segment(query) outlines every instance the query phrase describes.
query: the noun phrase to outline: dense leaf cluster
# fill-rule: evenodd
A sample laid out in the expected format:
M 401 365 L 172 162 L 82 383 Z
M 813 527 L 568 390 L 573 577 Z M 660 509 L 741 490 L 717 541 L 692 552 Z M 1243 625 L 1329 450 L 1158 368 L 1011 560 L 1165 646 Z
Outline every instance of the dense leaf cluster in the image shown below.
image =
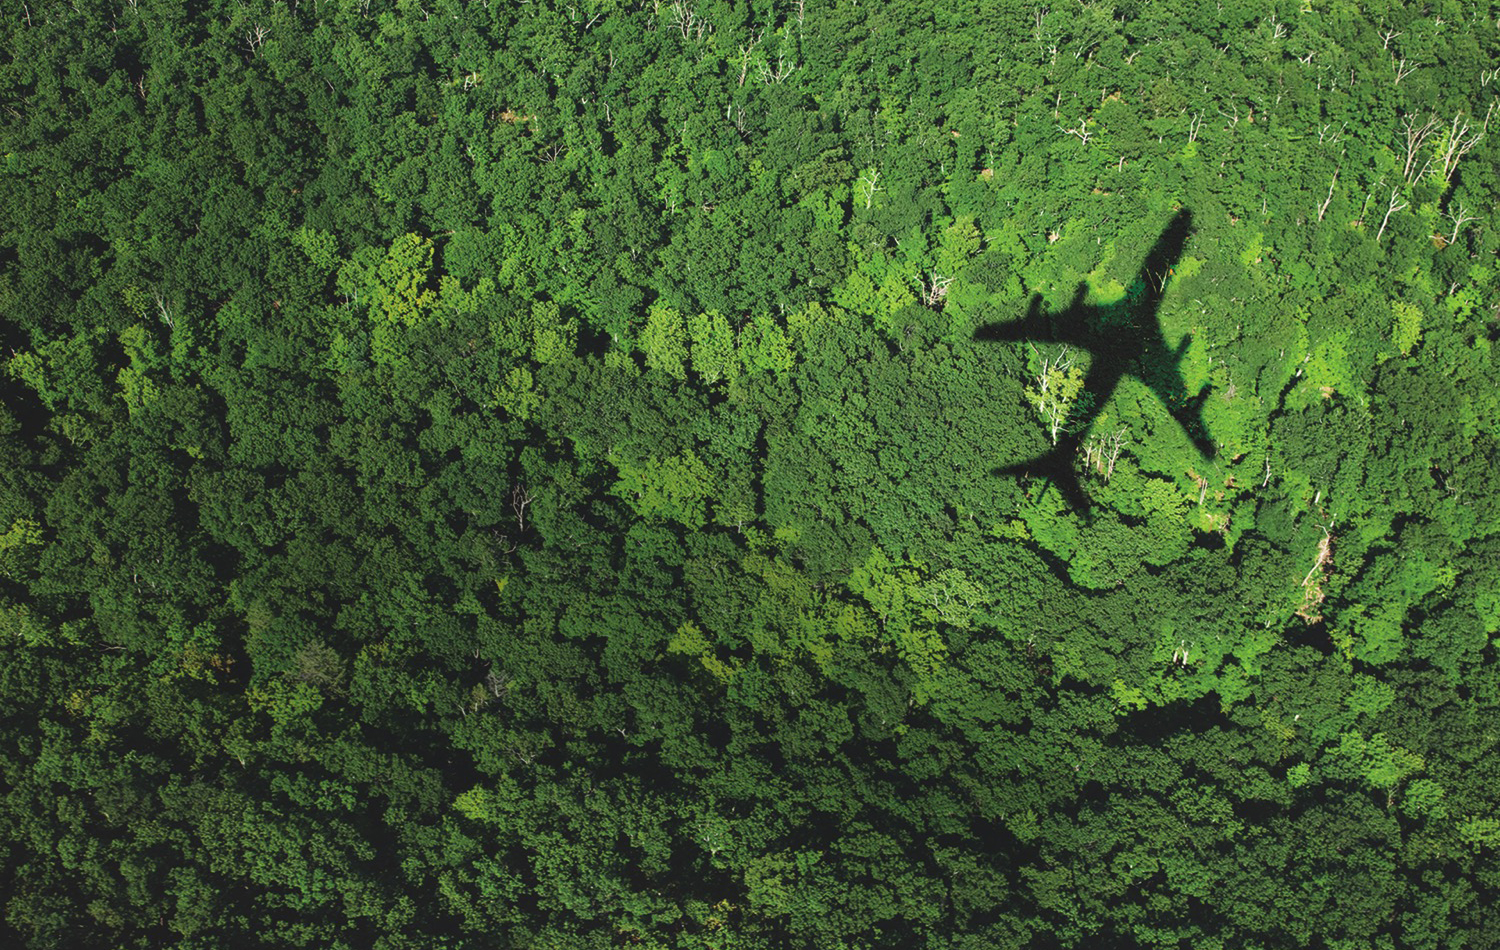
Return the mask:
M 1489 4 L 1321 0 L 1062 4 L 843 0 L 61 2 L 8 6 L 0 65 L 0 934 L 25 947 L 573 948 L 1494 947 L 1500 944 L 1500 676 L 1500 536 L 1496 260 L 1500 245 L 1500 49 Z M 1087 382 L 1113 357 L 980 332 L 1075 300 L 1104 333 L 1161 333 L 1097 405 Z M 1089 510 L 1025 464 L 1063 444 Z M 1181 208 L 1195 229 L 1169 269 L 1141 265 Z

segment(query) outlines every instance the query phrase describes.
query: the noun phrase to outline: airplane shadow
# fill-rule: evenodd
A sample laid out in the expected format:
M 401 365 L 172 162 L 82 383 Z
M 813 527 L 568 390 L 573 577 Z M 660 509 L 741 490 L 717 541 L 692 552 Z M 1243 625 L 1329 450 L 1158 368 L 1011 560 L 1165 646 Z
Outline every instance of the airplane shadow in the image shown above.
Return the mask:
M 1081 281 L 1068 308 L 1044 313 L 1040 293 L 1032 296 L 1026 315 L 1019 320 L 989 324 L 974 331 L 975 340 L 1061 344 L 1093 354 L 1078 402 L 1084 408 L 1047 453 L 1011 466 L 994 469 L 994 474 L 1022 477 L 1041 477 L 1055 486 L 1072 508 L 1091 521 L 1091 503 L 1080 483 L 1077 466 L 1083 443 L 1100 411 L 1107 405 L 1124 375 L 1133 375 L 1151 389 L 1206 459 L 1215 453 L 1202 421 L 1202 408 L 1210 389 L 1189 395 L 1180 367 L 1191 338 L 1185 336 L 1176 348 L 1168 347 L 1158 319 L 1164 288 L 1192 230 L 1192 213 L 1185 209 L 1175 215 L 1146 256 L 1123 306 L 1085 306 L 1085 286 Z

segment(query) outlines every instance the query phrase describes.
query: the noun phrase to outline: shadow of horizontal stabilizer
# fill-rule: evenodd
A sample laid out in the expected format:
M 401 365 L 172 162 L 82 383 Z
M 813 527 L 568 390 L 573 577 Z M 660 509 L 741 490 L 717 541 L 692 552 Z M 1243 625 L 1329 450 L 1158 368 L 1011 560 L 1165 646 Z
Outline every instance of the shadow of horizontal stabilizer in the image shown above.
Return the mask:
M 1078 440 L 1069 438 L 1061 441 L 1045 454 L 1015 465 L 993 469 L 991 474 L 1017 478 L 1023 480 L 1040 479 L 1057 490 L 1069 507 L 1090 522 L 1092 521 L 1092 502 L 1082 487 L 1076 467 L 1076 460 L 1079 447 Z

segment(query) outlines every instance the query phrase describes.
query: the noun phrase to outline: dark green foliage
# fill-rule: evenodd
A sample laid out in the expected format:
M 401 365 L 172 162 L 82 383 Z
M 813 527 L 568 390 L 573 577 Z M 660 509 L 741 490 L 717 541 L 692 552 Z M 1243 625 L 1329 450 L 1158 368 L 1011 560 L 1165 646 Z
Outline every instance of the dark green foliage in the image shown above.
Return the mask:
M 1474 2 L 1150 4 L 660 2 L 67 3 L 35 0 L 7 10 L 0 81 L 0 938 L 25 947 L 605 948 L 1490 947 L 1498 945 L 1500 525 L 1496 279 L 1500 238 L 1494 11 Z M 1070 337 L 1045 320 L 1089 320 Z

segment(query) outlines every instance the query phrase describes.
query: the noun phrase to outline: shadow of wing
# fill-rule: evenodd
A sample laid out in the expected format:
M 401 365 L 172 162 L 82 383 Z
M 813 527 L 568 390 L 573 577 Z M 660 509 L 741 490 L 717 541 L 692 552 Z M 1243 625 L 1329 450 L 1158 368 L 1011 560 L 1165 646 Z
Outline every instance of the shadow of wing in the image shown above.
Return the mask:
M 1025 340 L 1039 342 L 1050 342 L 1054 336 L 1051 321 L 1041 312 L 1042 298 L 1040 294 L 1032 295 L 1025 317 L 1014 321 L 988 324 L 975 330 L 973 339 L 989 341 L 1014 341 Z
M 1215 453 L 1215 446 L 1208 436 L 1203 417 L 1204 404 L 1212 390 L 1208 385 L 1195 394 L 1189 394 L 1180 366 L 1191 342 L 1191 336 L 1185 336 L 1175 350 L 1168 350 L 1162 340 L 1154 340 L 1142 356 L 1145 372 L 1141 378 L 1182 429 L 1203 456 L 1212 457 Z
M 1205 458 L 1213 458 L 1218 448 L 1208 436 L 1206 426 L 1203 419 L 1203 408 L 1211 389 L 1205 388 L 1198 394 L 1192 397 L 1178 410 L 1172 413 L 1175 418 L 1198 450 Z
M 988 341 L 1026 341 L 1032 343 L 1064 343 L 1088 349 L 1094 342 L 1094 331 L 1089 318 L 1089 309 L 1083 303 L 1088 288 L 1083 281 L 1077 285 L 1071 303 L 1064 309 L 1043 313 L 1041 294 L 1032 294 L 1026 315 L 1021 320 L 988 324 L 974 331 L 974 339 Z

